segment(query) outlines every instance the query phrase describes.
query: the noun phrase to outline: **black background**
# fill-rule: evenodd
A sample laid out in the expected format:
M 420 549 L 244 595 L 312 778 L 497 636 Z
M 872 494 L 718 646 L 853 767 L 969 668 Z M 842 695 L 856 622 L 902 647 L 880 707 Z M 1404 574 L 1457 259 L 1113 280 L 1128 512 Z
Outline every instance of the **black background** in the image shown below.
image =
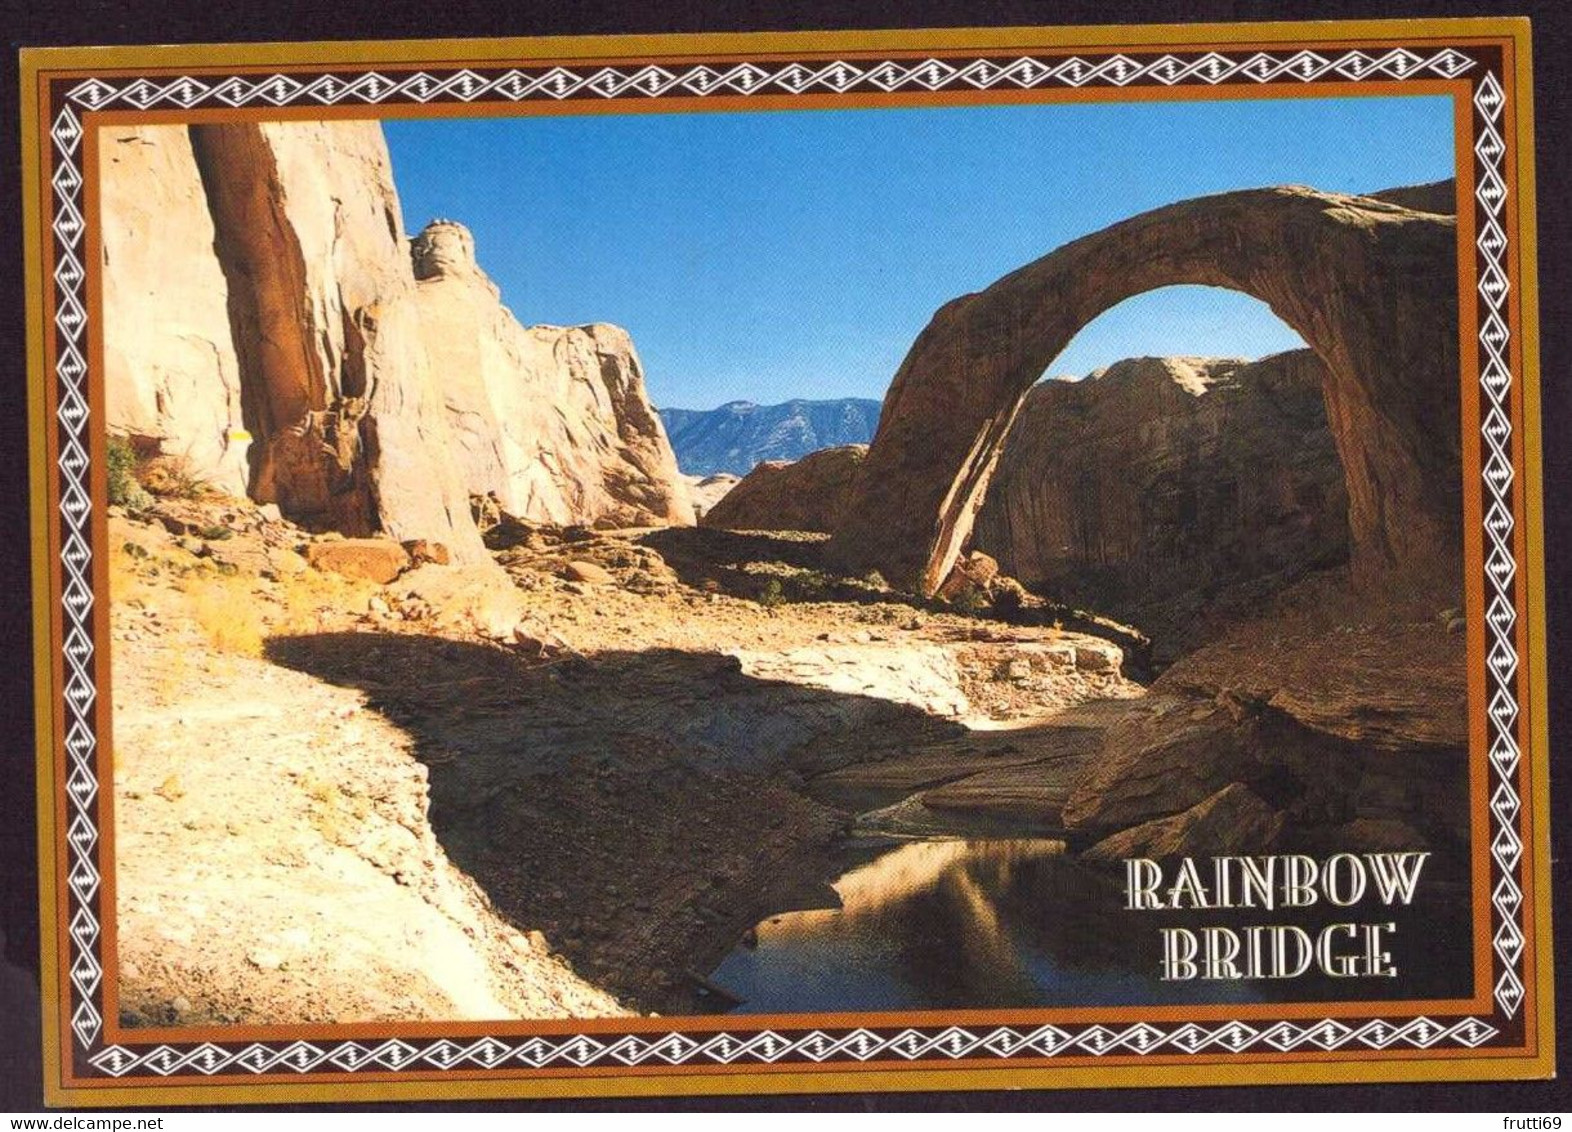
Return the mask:
M 1568 115 L 1572 108 L 1572 7 L 1554 1 L 1507 4 L 1443 2 L 1172 0 L 942 3 L 918 0 L 699 3 L 685 0 L 646 7 L 611 3 L 500 3 L 496 0 L 334 0 L 330 3 L 68 0 L 45 9 L 3 0 L 8 44 L 0 77 L 0 286 L 0 594 L 0 760 L 0 926 L 6 931 L 9 986 L 39 970 L 34 803 L 25 354 L 16 49 L 25 46 L 464 37 L 712 31 L 851 29 L 1519 15 L 1534 19 L 1541 339 L 1554 821 L 1556 955 L 1558 971 L 1558 1048 L 1567 1048 L 1572 916 L 1561 864 L 1567 857 L 1571 713 L 1559 686 L 1572 658 L 1572 381 L 1565 369 L 1572 323 L 1569 254 Z M 1520 1083 L 1050 1091 L 1041 1093 L 883 1094 L 574 1102 L 585 1109 L 807 1109 L 869 1111 L 1038 1109 L 1064 1111 L 1275 1111 L 1456 1110 L 1522 1114 L 1567 1111 L 1572 1093 L 1562 1081 Z M 40 1108 L 37 1018 L 0 1000 L 0 1112 Z M 471 1108 L 562 1109 L 559 1102 L 492 1102 Z M 405 1106 L 449 1110 L 466 1106 L 446 1104 Z

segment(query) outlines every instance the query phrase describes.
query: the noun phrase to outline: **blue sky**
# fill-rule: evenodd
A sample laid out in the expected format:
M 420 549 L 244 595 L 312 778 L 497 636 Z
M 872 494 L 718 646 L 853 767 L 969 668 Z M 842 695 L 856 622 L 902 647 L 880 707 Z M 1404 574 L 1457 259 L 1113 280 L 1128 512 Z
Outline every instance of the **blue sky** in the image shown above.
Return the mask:
M 1079 236 L 1163 203 L 1229 189 L 1298 182 L 1337 191 L 1368 191 L 1451 176 L 1453 142 L 1449 99 L 1412 97 L 1088 104 L 847 111 L 807 110 L 385 122 L 407 228 L 414 233 L 435 215 L 460 220 L 475 232 L 478 258 L 523 323 L 615 322 L 633 333 L 656 405 L 706 409 L 735 398 L 771 402 L 797 397 L 881 396 L 910 344 L 937 307 Z M 1260 355 L 1301 344 L 1261 303 L 1232 292 L 1184 286 L 1129 299 L 1086 327 L 1048 372 L 1080 375 L 1124 357 L 1146 354 Z

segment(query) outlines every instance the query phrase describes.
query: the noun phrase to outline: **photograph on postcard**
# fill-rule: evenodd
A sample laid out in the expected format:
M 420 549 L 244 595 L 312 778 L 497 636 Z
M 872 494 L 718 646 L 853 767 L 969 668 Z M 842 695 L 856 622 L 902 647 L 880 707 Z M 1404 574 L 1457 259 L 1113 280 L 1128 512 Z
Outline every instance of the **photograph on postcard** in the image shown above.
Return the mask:
M 1528 1074 L 1546 1058 L 1531 825 L 1545 752 L 1527 732 L 1533 602 L 1526 504 L 1524 286 L 1516 24 L 1480 31 L 1442 22 L 1302 29 L 1290 45 L 1175 35 L 1176 45 L 993 47 L 955 41 L 819 54 L 787 35 L 763 47 L 572 60 L 443 49 L 355 64 L 268 60 L 38 72 L 42 379 L 36 381 L 54 571 L 42 616 L 52 643 L 41 807 L 63 847 L 44 918 L 58 924 L 57 1064 L 74 1098 L 108 1084 L 465 1079 L 614 1081 L 619 1073 L 770 1073 L 1075 1066 L 1334 1064 L 1371 1076 Z

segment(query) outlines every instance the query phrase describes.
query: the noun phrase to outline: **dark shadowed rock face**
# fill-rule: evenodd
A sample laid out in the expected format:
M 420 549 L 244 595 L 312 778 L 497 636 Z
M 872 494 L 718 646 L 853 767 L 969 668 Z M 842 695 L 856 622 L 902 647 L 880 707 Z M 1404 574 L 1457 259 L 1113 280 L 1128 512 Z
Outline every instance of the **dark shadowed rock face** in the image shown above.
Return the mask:
M 698 475 L 726 472 L 742 476 L 764 461 L 793 461 L 821 448 L 868 443 L 872 437 L 879 417 L 879 401 L 849 398 L 826 401 L 793 400 L 782 404 L 763 406 L 744 401 L 731 402 L 712 410 L 662 409 L 661 414 L 683 473 Z
M 1286 816 L 1285 835 L 1309 852 L 1320 846 L 1465 847 L 1469 839 L 1467 673 L 1464 638 L 1420 604 L 1376 603 L 1348 588 L 1339 570 L 1309 577 L 1264 603 L 1257 618 L 1238 622 L 1164 671 L 1130 713 L 1104 731 L 1099 752 L 1071 787 L 1063 810 L 1064 824 L 1078 839 L 1092 841 L 1187 811 L 1231 784 L 1241 784 Z
M 1009 433 L 974 530 L 973 546 L 997 558 L 1004 572 L 1056 599 L 1096 609 L 1136 625 L 1160 643 L 1181 647 L 1212 613 L 1242 608 L 1309 571 L 1347 559 L 1347 504 L 1343 475 L 1321 397 L 1325 369 L 1313 352 L 1301 349 L 1249 363 L 1223 359 L 1147 358 L 1121 361 L 1080 381 L 1048 381 L 1033 388 Z
M 1070 787 L 1062 812 L 1063 824 L 1074 839 L 1095 842 L 1123 834 L 1108 851 L 1114 858 L 1131 849 L 1161 855 L 1179 843 L 1225 853 L 1252 840 L 1265 840 L 1263 819 L 1276 810 L 1283 823 L 1271 822 L 1273 837 L 1280 831 L 1294 844 L 1335 843 L 1331 831 L 1356 823 L 1361 844 L 1373 844 L 1384 831 L 1413 831 L 1418 844 L 1465 846 L 1468 835 L 1466 752 L 1460 747 L 1416 743 L 1395 752 L 1344 739 L 1274 707 L 1227 691 L 1212 699 L 1172 694 L 1159 683 L 1157 692 L 1137 711 L 1105 732 L 1099 753 Z M 1245 787 L 1270 808 L 1226 806 L 1212 813 L 1218 793 Z M 1235 837 L 1240 828 L 1256 831 Z
M 1244 784 L 1233 783 L 1183 812 L 1124 830 L 1097 843 L 1083 855 L 1083 859 L 1100 864 L 1117 864 L 1126 858 L 1141 857 L 1161 859 L 1206 854 L 1234 854 L 1270 852 L 1284 824 L 1284 815 L 1274 810 Z
M 1455 180 L 1448 179 L 1443 181 L 1385 189 L 1367 194 L 1370 198 L 1398 205 L 1411 210 L 1434 213 L 1440 215 L 1455 215 L 1457 187 Z
M 1315 350 L 1325 364 L 1328 417 L 1343 467 L 1348 498 L 1351 572 L 1361 586 L 1454 591 L 1460 564 L 1461 517 L 1456 218 L 1364 197 L 1285 187 L 1235 192 L 1166 205 L 1082 238 L 939 310 L 911 348 L 886 397 L 866 471 L 829 549 L 845 570 L 878 569 L 894 583 L 934 592 L 967 542 L 1005 436 L 1030 388 L 1082 327 L 1122 300 L 1166 285 L 1199 284 L 1230 288 L 1263 300 Z
M 858 479 L 868 450 L 865 445 L 849 445 L 816 451 L 793 463 L 771 461 L 760 464 L 734 486 L 700 520 L 700 526 L 737 530 L 788 530 L 830 532 L 839 520 L 852 489 Z

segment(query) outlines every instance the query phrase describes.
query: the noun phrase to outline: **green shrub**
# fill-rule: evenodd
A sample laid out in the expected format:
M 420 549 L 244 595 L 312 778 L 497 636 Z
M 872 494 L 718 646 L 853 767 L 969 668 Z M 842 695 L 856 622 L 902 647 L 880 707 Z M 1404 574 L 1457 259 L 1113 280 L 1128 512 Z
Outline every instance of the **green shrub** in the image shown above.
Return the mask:
M 820 570 L 804 570 L 792 579 L 795 593 L 799 600 L 812 601 L 825 599 L 834 584 L 834 578 Z
M 136 478 L 138 457 L 131 443 L 127 438 L 110 436 L 106 451 L 106 465 L 108 484 L 108 499 L 110 504 L 124 507 L 130 510 L 141 510 L 151 505 L 152 499 Z
M 778 578 L 769 578 L 761 589 L 757 600 L 760 605 L 768 609 L 773 609 L 785 604 L 785 597 L 782 585 Z
M 959 613 L 971 616 L 976 616 L 983 612 L 989 605 L 989 600 L 985 592 L 979 587 L 973 584 L 967 584 L 952 600 L 952 607 Z

